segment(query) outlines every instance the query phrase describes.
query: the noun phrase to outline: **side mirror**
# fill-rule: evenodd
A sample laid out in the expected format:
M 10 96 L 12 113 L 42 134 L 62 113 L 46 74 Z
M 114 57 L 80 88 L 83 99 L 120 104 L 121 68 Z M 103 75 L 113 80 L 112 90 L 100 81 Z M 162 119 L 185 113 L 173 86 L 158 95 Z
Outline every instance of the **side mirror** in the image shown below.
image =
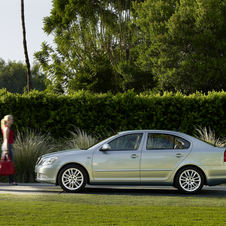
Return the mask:
M 100 149 L 100 151 L 107 151 L 111 149 L 110 145 L 108 144 L 104 144 Z

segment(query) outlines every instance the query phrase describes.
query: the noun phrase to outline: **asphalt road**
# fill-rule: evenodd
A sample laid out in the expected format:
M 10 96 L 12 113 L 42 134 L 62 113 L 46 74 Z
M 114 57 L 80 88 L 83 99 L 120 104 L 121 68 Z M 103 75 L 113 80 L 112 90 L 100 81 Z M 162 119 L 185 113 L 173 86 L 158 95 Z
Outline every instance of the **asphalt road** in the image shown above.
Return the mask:
M 128 187 L 122 186 L 91 186 L 87 185 L 85 189 L 79 194 L 82 195 L 90 194 L 115 195 L 151 196 L 189 196 L 179 193 L 178 190 L 172 187 L 154 186 L 143 187 L 139 186 Z M 22 183 L 16 186 L 9 185 L 6 183 L 0 183 L 0 194 L 8 194 L 31 195 L 77 195 L 77 193 L 67 193 L 62 190 L 60 186 L 50 185 L 52 184 L 36 183 Z M 202 190 L 197 194 L 194 195 L 197 197 L 226 197 L 226 186 L 213 186 L 215 187 L 204 186 Z

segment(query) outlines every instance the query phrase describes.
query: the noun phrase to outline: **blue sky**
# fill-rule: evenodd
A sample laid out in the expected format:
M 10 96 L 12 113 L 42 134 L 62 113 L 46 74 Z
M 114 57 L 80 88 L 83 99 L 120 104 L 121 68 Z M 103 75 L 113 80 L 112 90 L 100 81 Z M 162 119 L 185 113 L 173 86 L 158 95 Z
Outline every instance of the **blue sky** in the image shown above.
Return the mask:
M 18 62 L 19 61 L 25 62 L 25 58 L 23 48 L 23 41 L 21 19 L 21 0 L 0 0 L 0 58 L 4 59 L 7 63 L 9 60 Z M 24 0 L 25 17 L 25 21 L 27 42 L 28 52 L 31 65 L 35 61 L 33 56 L 34 52 L 41 50 L 41 43 L 46 40 L 49 44 L 53 45 L 53 36 L 47 36 L 42 29 L 43 27 L 43 17 L 49 16 L 52 8 L 52 4 L 51 0 Z

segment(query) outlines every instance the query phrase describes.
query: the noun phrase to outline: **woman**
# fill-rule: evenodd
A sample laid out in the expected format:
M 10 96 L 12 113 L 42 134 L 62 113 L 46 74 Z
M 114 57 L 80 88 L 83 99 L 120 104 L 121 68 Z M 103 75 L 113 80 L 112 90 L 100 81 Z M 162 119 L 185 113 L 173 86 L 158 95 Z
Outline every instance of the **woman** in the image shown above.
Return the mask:
M 11 161 L 14 162 L 13 146 L 14 140 L 14 133 L 12 129 L 11 130 L 11 126 L 13 123 L 13 116 L 11 115 L 6 115 L 1 121 L 1 127 L 3 135 L 3 142 L 2 149 L 3 153 L 2 154 L 8 153 Z M 12 185 L 16 185 L 18 184 L 14 181 L 14 177 L 13 175 L 9 175 L 9 184 Z

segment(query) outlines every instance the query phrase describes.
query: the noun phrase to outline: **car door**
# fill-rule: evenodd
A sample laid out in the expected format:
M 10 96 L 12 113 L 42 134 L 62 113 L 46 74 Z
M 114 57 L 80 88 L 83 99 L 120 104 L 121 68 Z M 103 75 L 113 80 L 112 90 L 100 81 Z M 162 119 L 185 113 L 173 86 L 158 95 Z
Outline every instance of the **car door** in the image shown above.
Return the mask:
M 188 141 L 180 137 L 168 134 L 156 133 L 148 133 L 146 143 L 142 152 L 141 167 L 141 181 L 164 181 L 168 179 L 174 170 L 184 159 L 190 153 L 191 149 L 191 143 Z
M 131 133 L 133 134 L 128 134 L 120 136 L 112 140 L 108 143 L 111 149 L 106 151 L 102 151 L 101 149 L 97 149 L 94 153 L 93 158 L 93 174 L 95 182 L 102 182 L 100 181 L 108 182 L 106 181 L 113 182 L 140 181 L 140 169 L 141 147 L 143 133 Z

